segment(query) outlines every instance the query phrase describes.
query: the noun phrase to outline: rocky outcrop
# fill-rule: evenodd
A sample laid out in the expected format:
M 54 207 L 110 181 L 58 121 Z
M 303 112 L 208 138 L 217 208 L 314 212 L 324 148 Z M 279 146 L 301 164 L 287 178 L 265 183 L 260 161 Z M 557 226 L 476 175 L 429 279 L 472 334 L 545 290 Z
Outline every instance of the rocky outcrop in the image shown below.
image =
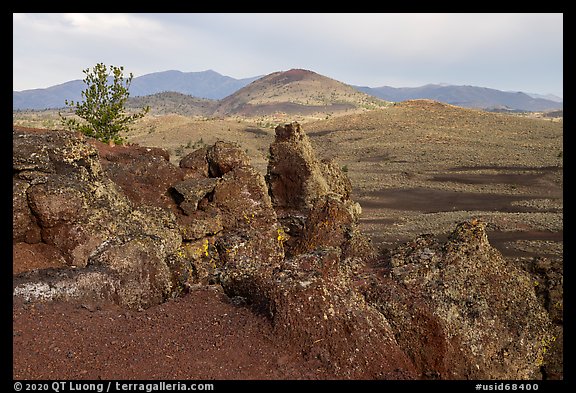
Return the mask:
M 322 172 L 322 166 L 316 157 L 310 141 L 299 124 L 295 123 L 280 125 L 275 129 L 276 135 L 275 141 L 270 145 L 270 156 L 266 178 L 269 188 L 273 203 L 276 209 L 303 211 L 312 208 L 315 199 L 327 194 L 331 191 L 328 183 Z
M 548 379 L 558 380 L 563 378 L 563 304 L 563 267 L 562 260 L 537 257 L 532 260 L 525 269 L 532 274 L 533 282 L 537 297 L 552 320 L 553 326 L 550 338 L 542 343 L 546 350 L 539 362 L 543 363 L 542 370 L 543 376 Z
M 66 270 L 44 270 L 40 275 L 23 273 L 15 278 L 15 293 L 30 299 L 37 298 L 63 299 L 91 297 L 106 300 L 114 299 L 117 303 L 130 308 L 148 307 L 163 302 L 173 289 L 172 277 L 167 263 L 169 256 L 177 250 L 181 242 L 173 215 L 163 209 L 147 205 L 135 207 L 103 171 L 97 150 L 81 135 L 63 131 L 28 130 L 15 128 L 13 134 L 13 181 L 15 214 L 14 219 L 14 250 L 33 245 L 37 252 L 42 250 L 56 256 Z
M 505 261 L 501 254 L 490 245 L 485 230 L 485 224 L 475 219 L 458 225 L 445 243 L 441 243 L 431 236 L 422 236 L 391 251 L 379 271 L 396 283 L 394 295 L 388 288 L 390 280 L 374 280 L 364 291 L 368 302 L 380 310 L 395 327 L 398 340 L 404 343 L 415 363 L 420 364 L 425 375 L 446 379 L 536 379 L 542 365 L 547 342 L 552 339 L 550 319 L 535 297 L 533 282 L 528 273 Z
M 249 157 L 234 143 L 218 142 L 213 146 L 193 152 L 181 160 L 180 167 L 199 169 L 195 175 L 174 184 L 170 190 L 179 210 L 176 215 L 183 242 L 174 265 L 181 284 L 186 288 L 199 283 L 219 283 L 231 297 L 236 297 L 252 304 L 259 304 L 263 302 L 262 290 L 263 282 L 269 280 L 273 270 L 284 257 L 282 242 L 278 240 L 281 229 L 277 221 L 263 176 L 251 166 Z
M 537 379 L 547 351 L 557 335 L 529 273 L 507 262 L 489 243 L 483 223 L 473 220 L 460 223 L 445 243 L 427 234 L 380 254 L 358 229 L 359 205 L 350 199 L 351 183 L 335 162 L 318 160 L 299 123 L 278 126 L 266 177 L 257 172 L 238 145 L 222 141 L 184 156 L 178 167 L 170 165 L 163 151 L 135 146 L 106 146 L 69 132 L 14 129 L 13 184 L 13 253 L 23 258 L 38 252 L 44 255 L 27 269 L 15 263 L 14 294 L 32 301 L 80 299 L 114 302 L 128 308 L 146 308 L 202 285 L 220 285 L 235 304 L 247 305 L 270 318 L 275 334 L 288 340 L 306 357 L 315 358 L 346 379 Z M 551 302 L 556 300 L 560 281 L 556 275 L 540 275 Z M 540 273 L 545 260 L 532 267 Z
M 115 183 L 134 206 L 149 205 L 164 208 L 170 206 L 174 211 L 174 202 L 167 191 L 174 182 L 182 180 L 194 172 L 178 168 L 169 163 L 169 153 L 162 148 L 135 146 L 124 146 L 118 145 L 110 146 L 93 139 L 88 139 L 87 142 L 96 148 L 101 166 L 107 177 Z
M 270 158 L 267 170 L 266 180 L 273 205 L 286 233 L 290 236 L 286 244 L 286 251 L 289 256 L 311 251 L 322 246 L 347 248 L 346 243 L 359 234 L 356 230 L 358 218 L 361 212 L 360 205 L 350 199 L 352 187 L 349 179 L 333 160 L 318 160 L 310 142 L 299 123 L 294 122 L 276 127 L 276 137 L 270 148 Z
M 362 295 L 354 287 L 354 276 L 344 262 L 339 248 L 328 247 L 320 249 L 285 260 L 275 275 L 268 291 L 270 300 L 270 311 L 276 333 L 290 340 L 306 357 L 316 358 L 345 378 L 358 379 L 416 379 L 418 374 L 411 361 L 399 344 L 389 323 L 382 313 L 367 303 Z

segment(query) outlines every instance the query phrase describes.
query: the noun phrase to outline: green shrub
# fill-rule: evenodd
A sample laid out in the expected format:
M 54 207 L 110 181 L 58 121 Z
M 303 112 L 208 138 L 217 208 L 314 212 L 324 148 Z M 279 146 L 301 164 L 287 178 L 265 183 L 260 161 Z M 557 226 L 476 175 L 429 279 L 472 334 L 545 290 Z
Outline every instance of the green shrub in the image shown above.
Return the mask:
M 126 114 L 125 104 L 129 96 L 129 87 L 133 77 L 131 72 L 128 78 L 123 77 L 123 67 L 110 66 L 110 70 L 102 63 L 97 63 L 91 72 L 89 68 L 83 71 L 86 76 L 83 81 L 86 85 L 86 89 L 82 93 L 83 102 L 77 102 L 65 100 L 67 106 L 74 109 L 74 114 L 83 119 L 82 123 L 75 118 L 67 118 L 59 113 L 62 125 L 69 129 L 81 132 L 88 136 L 93 137 L 105 143 L 112 141 L 119 144 L 123 143 L 123 139 L 120 135 L 121 132 L 129 131 L 131 124 L 149 112 L 150 108 L 146 106 L 140 113 Z M 112 78 L 112 83 L 109 83 L 109 78 Z

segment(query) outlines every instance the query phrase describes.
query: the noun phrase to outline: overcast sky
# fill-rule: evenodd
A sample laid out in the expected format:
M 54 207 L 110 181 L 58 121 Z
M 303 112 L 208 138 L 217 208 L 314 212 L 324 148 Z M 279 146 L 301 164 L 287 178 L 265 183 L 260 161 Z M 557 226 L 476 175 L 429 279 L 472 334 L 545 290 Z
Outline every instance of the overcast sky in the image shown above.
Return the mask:
M 250 14 L 203 13 L 71 14 L 48 13 L 44 14 L 13 14 L 13 90 L 44 88 L 84 77 L 83 70 L 101 62 L 107 65 L 124 66 L 125 74 L 132 72 L 135 77 L 154 72 L 172 70 L 195 72 L 211 69 L 221 74 L 237 78 L 247 78 L 295 68 L 307 69 L 348 84 L 373 87 L 414 87 L 432 83 L 481 86 L 496 89 L 563 96 L 563 14 L 505 13 L 471 14 L 398 14 L 376 13 Z

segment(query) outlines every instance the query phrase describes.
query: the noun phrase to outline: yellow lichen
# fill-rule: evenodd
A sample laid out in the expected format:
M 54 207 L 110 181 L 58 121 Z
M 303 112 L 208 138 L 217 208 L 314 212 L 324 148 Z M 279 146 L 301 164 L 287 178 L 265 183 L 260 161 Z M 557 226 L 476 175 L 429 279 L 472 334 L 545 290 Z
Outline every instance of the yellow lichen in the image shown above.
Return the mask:
M 284 230 L 281 227 L 277 229 L 277 240 L 280 247 L 283 247 L 284 242 L 288 240 L 288 237 Z
M 208 239 L 204 239 L 203 244 L 203 248 L 204 254 L 205 256 L 209 256 L 209 243 Z
M 552 345 L 556 340 L 556 336 L 546 336 L 548 337 L 543 337 L 541 340 L 541 350 L 537 357 L 537 358 L 536 362 L 538 367 L 543 366 L 545 363 L 544 357 Z
M 208 239 L 203 239 L 202 243 L 200 244 L 196 243 L 192 245 L 192 244 L 186 246 L 187 249 L 186 256 L 190 257 L 193 259 L 199 259 L 205 256 L 208 257 L 209 255 L 209 243 Z

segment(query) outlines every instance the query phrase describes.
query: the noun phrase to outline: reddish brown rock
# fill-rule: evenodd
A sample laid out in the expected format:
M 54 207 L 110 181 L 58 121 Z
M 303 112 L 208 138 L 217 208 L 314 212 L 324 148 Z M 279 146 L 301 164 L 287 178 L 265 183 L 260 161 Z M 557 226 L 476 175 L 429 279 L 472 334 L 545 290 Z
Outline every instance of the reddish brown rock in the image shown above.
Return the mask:
M 90 255 L 104 242 L 109 238 L 109 234 L 105 231 L 98 230 L 97 228 L 87 225 L 82 219 L 79 222 L 71 224 L 62 224 L 51 227 L 42 228 L 42 239 L 44 243 L 51 245 L 58 249 L 69 266 L 74 267 L 86 267 L 88 263 Z
M 421 297 L 419 293 L 404 287 L 388 277 L 383 277 L 376 272 L 364 276 L 364 281 L 359 284 L 359 290 L 365 296 L 366 302 L 377 309 L 389 322 L 399 346 L 410 359 L 414 366 L 419 379 L 459 379 L 466 374 L 466 370 L 469 366 L 467 362 L 462 362 L 458 355 L 459 341 L 447 335 L 442 321 Z
M 276 137 L 270 148 L 270 158 L 266 178 L 272 203 L 287 234 L 286 251 L 289 256 L 308 252 L 320 247 L 343 247 L 349 249 L 346 243 L 359 233 L 356 228 L 361 209 L 360 205 L 350 200 L 350 196 L 352 189 L 350 180 L 334 160 L 318 160 L 307 136 L 299 123 L 295 122 L 276 127 Z
M 339 164 L 334 159 L 324 159 L 320 161 L 321 171 L 326 181 L 331 192 L 341 196 L 345 200 L 349 199 L 352 192 L 352 185 L 349 178 L 342 170 Z
M 13 274 L 16 275 L 25 272 L 38 269 L 63 268 L 67 265 L 61 252 L 55 247 L 42 242 L 31 244 L 24 242 L 18 242 L 13 245 Z
M 181 241 L 173 216 L 165 210 L 144 205 L 136 209 L 130 201 L 108 177 L 100 164 L 98 151 L 81 135 L 66 131 L 38 131 L 15 128 L 13 134 L 15 154 L 13 155 L 14 179 L 18 193 L 13 203 L 17 208 L 16 220 L 19 229 L 14 238 L 14 249 L 22 251 L 21 240 L 36 241 L 35 251 L 42 252 L 40 259 L 56 255 L 68 265 L 58 270 L 47 270 L 41 275 L 28 275 L 22 270 L 15 284 L 14 293 L 30 299 L 78 299 L 94 297 L 100 300 L 113 301 L 130 308 L 146 307 L 163 301 L 173 289 L 173 281 L 167 266 L 168 257 L 175 252 Z M 34 225 L 38 226 L 40 234 L 38 239 Z M 119 146 L 117 152 L 128 153 Z M 98 255 L 107 257 L 96 262 Z M 35 264 L 23 264 L 33 269 Z M 25 257 L 20 251 L 17 256 Z
M 133 145 L 129 146 L 112 146 L 90 139 L 90 144 L 96 147 L 100 158 L 100 162 L 107 175 L 122 191 L 135 206 L 148 205 L 166 208 L 175 209 L 174 203 L 168 191 L 173 184 L 184 179 L 186 172 L 169 163 L 169 156 L 166 150 L 158 148 Z
M 451 379 L 534 379 L 539 375 L 547 345 L 553 337 L 549 317 L 536 298 L 533 282 L 527 272 L 506 261 L 498 251 L 490 245 L 485 230 L 485 223 L 475 220 L 459 224 L 449 237 L 448 241 L 442 244 L 430 236 L 422 236 L 392 251 L 386 263 L 391 278 L 416 296 L 428 310 L 427 315 L 435 315 L 437 341 L 445 343 L 435 348 L 431 346 L 430 351 L 442 350 L 428 359 L 418 354 L 419 349 L 431 333 L 430 329 L 413 327 L 407 330 L 402 327 L 415 323 L 409 314 L 399 310 L 414 302 L 390 302 L 390 295 L 380 299 L 369 296 L 368 301 L 376 306 L 399 327 L 397 334 L 405 340 L 415 342 L 414 348 L 407 348 L 417 363 L 425 364 L 434 363 L 443 357 L 445 364 L 436 369 L 440 378 Z
M 279 238 L 281 233 L 263 176 L 250 165 L 248 157 L 235 143 L 219 142 L 187 157 L 179 165 L 186 167 L 203 167 L 195 164 L 203 161 L 203 150 L 209 170 L 208 177 L 191 175 L 171 188 L 171 194 L 179 208 L 177 219 L 183 241 L 173 265 L 178 274 L 178 280 L 185 288 L 201 283 L 219 283 L 229 296 L 242 299 L 256 307 L 267 302 L 263 289 L 268 283 L 273 270 L 284 257 L 283 242 Z
M 219 141 L 207 149 L 206 155 L 206 159 L 208 163 L 209 172 L 209 176 L 214 177 L 221 177 L 233 169 L 239 167 L 249 165 L 250 159 L 246 153 L 239 148 L 239 145 L 229 142 Z
M 344 247 L 346 242 L 353 237 L 357 222 L 358 217 L 356 205 L 353 201 L 344 201 L 335 195 L 327 195 L 317 199 L 314 204 L 307 217 L 301 236 L 291 250 L 292 254 L 297 254 L 309 252 L 320 247 Z
M 276 138 L 270 147 L 270 156 L 266 178 L 275 209 L 298 210 L 307 210 L 311 208 L 315 199 L 330 192 L 328 184 L 322 174 L 321 167 L 308 138 L 297 122 L 276 126 Z
M 414 379 L 416 375 L 413 364 L 400 347 L 388 322 L 382 314 L 365 302 L 363 297 L 354 290 L 349 276 L 340 264 L 340 251 L 334 248 L 326 248 L 307 254 L 302 254 L 284 262 L 273 278 L 273 285 L 269 287 L 270 305 L 275 330 L 280 336 L 285 337 L 302 350 L 307 358 L 317 358 L 328 367 L 346 378 L 357 379 Z
M 223 231 L 216 241 L 216 245 L 221 259 L 217 263 L 220 273 L 220 282 L 229 296 L 241 296 L 259 308 L 268 301 L 265 295 L 265 291 L 270 282 L 271 274 L 284 257 L 282 230 L 277 220 L 267 189 L 263 176 L 252 167 L 241 165 L 224 174 L 214 191 L 213 204 L 222 214 Z
M 179 167 L 181 168 L 190 169 L 186 173 L 192 175 L 190 176 L 209 177 L 209 167 L 208 163 L 207 158 L 208 147 L 204 147 L 196 150 L 188 154 L 182 158 L 179 162 Z
M 189 215 L 178 216 L 177 220 L 182 238 L 185 241 L 197 240 L 209 236 L 216 235 L 224 229 L 221 212 L 217 209 L 213 208 L 209 208 L 206 210 L 197 210 Z
M 32 185 L 27 189 L 28 201 L 28 205 L 41 226 L 44 228 L 49 228 L 64 223 L 74 223 L 87 212 L 85 207 L 84 192 L 77 184 L 72 183 L 68 183 L 66 179 L 58 178 L 53 176 L 50 182 Z
M 40 227 L 38 226 L 36 218 L 28 205 L 27 189 L 30 187 L 30 183 L 24 180 L 13 178 L 13 240 L 16 242 L 37 243 L 41 241 Z
M 170 189 L 173 198 L 185 215 L 191 215 L 198 209 L 198 205 L 202 199 L 209 197 L 209 195 L 213 193 L 218 181 L 217 179 L 209 178 L 189 178 L 173 185 Z
M 250 227 L 260 228 L 261 225 L 272 226 L 276 226 L 276 214 L 273 208 L 266 186 L 263 176 L 252 167 L 241 166 L 225 174 L 215 188 L 213 196 L 213 205 L 223 213 L 223 224 L 225 228 Z

